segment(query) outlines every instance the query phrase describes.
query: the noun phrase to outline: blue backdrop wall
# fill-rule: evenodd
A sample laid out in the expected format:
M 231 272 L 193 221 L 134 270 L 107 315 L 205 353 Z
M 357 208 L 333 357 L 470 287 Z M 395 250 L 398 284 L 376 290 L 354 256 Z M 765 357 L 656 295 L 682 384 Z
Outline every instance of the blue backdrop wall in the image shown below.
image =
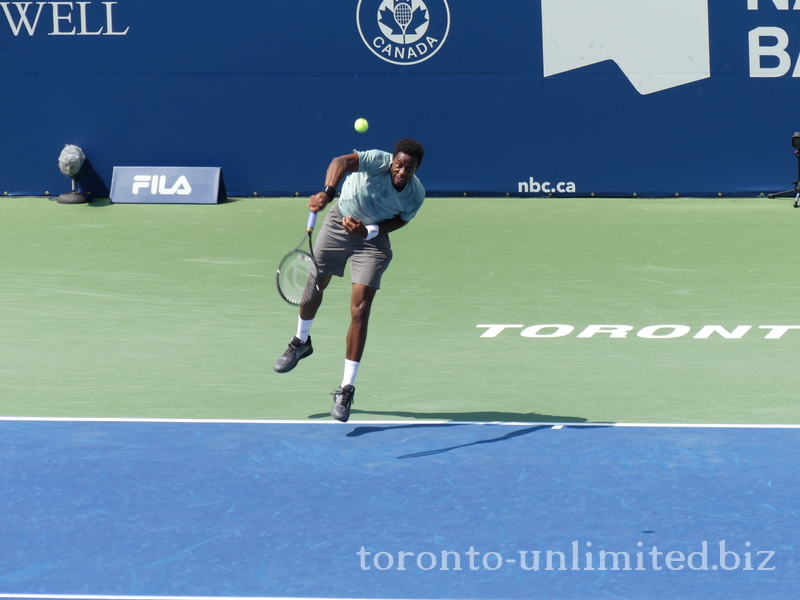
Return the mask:
M 535 0 L 488 3 L 482 0 L 309 0 L 290 2 L 271 0 L 89 0 L 81 2 L 0 2 L 1 111 L 0 192 L 40 194 L 65 192 L 69 183 L 55 164 L 62 146 L 80 145 L 108 186 L 114 166 L 222 166 L 229 195 L 306 194 L 320 189 L 329 158 L 355 149 L 390 148 L 399 137 L 417 137 L 426 148 L 426 162 L 418 174 L 431 194 L 554 195 L 750 195 L 790 188 L 798 172 L 790 137 L 800 126 L 800 4 L 792 0 Z M 369 119 L 369 131 L 359 135 L 352 126 L 358 116 Z

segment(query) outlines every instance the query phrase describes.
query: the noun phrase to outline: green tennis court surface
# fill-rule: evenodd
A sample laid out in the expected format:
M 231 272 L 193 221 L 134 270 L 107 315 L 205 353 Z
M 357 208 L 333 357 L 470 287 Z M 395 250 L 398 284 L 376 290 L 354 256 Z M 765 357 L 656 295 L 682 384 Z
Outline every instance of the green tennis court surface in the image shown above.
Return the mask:
M 800 350 L 797 309 L 800 275 L 797 237 L 800 215 L 786 199 L 430 199 L 409 227 L 392 235 L 395 257 L 374 305 L 367 348 L 358 380 L 352 420 L 433 419 L 438 420 L 678 423 L 800 423 L 795 362 Z M 216 206 L 62 205 L 46 199 L 4 198 L 0 204 L 0 330 L 0 416 L 271 419 L 329 419 L 330 393 L 340 382 L 349 309 L 349 280 L 334 280 L 312 331 L 315 353 L 290 374 L 276 375 L 271 368 L 295 331 L 296 309 L 284 303 L 275 291 L 274 272 L 280 259 L 303 235 L 306 199 L 243 199 Z M 716 330 L 704 339 L 695 337 L 707 326 L 719 326 L 731 335 L 739 326 L 751 326 L 737 339 L 727 339 Z M 625 338 L 613 338 L 606 327 L 588 338 L 593 326 L 630 326 Z M 478 325 L 512 325 L 489 337 L 495 331 Z

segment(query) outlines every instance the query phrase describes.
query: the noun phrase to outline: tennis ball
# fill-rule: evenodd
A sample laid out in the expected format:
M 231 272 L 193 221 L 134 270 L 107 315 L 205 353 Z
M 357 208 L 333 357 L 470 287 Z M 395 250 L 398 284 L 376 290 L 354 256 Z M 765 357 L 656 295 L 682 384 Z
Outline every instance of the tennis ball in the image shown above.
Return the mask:
M 366 119 L 360 118 L 355 121 L 354 127 L 357 132 L 361 133 L 365 133 L 368 129 L 369 125 Z

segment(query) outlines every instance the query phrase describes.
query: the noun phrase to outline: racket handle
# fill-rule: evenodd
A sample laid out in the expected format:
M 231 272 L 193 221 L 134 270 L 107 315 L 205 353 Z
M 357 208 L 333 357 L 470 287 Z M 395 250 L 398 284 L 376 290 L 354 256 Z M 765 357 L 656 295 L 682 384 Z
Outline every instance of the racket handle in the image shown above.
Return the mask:
M 311 211 L 310 212 L 307 223 L 307 231 L 309 232 L 313 231 L 313 230 L 315 226 L 317 216 L 317 212 Z

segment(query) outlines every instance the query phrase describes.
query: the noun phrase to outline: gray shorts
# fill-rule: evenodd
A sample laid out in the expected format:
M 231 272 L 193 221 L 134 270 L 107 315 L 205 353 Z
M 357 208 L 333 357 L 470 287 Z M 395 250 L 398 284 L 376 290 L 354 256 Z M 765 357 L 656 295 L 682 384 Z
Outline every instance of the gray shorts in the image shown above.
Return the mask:
M 348 234 L 341 224 L 342 217 L 337 202 L 330 206 L 314 245 L 314 255 L 319 265 L 321 277 L 332 275 L 340 277 L 344 275 L 346 262 L 350 260 L 351 279 L 353 284 L 360 284 L 379 289 L 382 275 L 386 271 L 393 256 L 388 233 L 381 233 L 369 241 L 359 237 Z

